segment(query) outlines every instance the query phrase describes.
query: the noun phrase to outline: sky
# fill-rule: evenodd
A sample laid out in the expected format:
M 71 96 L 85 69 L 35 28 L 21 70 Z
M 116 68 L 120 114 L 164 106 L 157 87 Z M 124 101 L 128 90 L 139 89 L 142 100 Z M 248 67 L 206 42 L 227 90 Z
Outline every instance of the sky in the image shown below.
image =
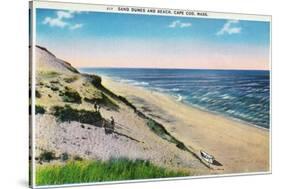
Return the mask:
M 36 14 L 36 41 L 37 45 L 44 46 L 58 57 L 70 63 L 75 67 L 120 67 L 143 68 L 173 68 L 196 69 L 235 69 L 258 70 L 268 70 L 270 62 L 270 22 L 218 19 L 162 16 L 140 15 L 131 14 L 73 11 L 49 9 L 37 9 Z

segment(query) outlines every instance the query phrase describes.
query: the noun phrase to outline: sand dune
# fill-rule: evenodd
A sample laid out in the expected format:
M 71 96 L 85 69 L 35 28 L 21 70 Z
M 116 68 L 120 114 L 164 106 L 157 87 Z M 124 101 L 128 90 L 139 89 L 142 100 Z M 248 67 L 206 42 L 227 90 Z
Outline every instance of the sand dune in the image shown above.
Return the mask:
M 68 74 L 78 73 L 79 72 L 68 63 L 58 58 L 53 54 L 46 49 L 46 48 L 38 46 L 36 46 L 36 70 L 37 72 L 42 71 L 52 71 L 59 72 L 63 73 Z
M 108 160 L 112 158 L 127 158 L 132 160 L 137 159 L 149 160 L 151 162 L 162 167 L 187 171 L 194 175 L 209 174 L 210 170 L 197 158 L 193 154 L 179 148 L 176 144 L 163 139 L 149 128 L 148 123 L 148 119 L 136 113 L 134 109 L 108 90 L 104 90 L 101 84 L 98 76 L 81 74 L 75 72 L 74 68 L 67 64 L 69 67 L 64 66 L 64 61 L 57 58 L 45 49 L 37 47 L 36 50 L 37 65 L 36 74 L 36 106 L 45 109 L 35 115 L 35 133 L 36 159 L 38 159 L 43 152 L 53 152 L 57 158 L 65 153 L 72 157 L 78 156 L 84 159 L 89 159 Z M 115 119 L 116 125 L 114 132 L 107 133 L 105 128 L 99 122 L 89 123 L 81 121 L 82 117 L 77 118 L 74 120 L 61 121 L 55 113 L 54 107 L 65 108 L 66 104 L 73 110 L 82 112 L 89 111 L 93 117 L 97 111 L 94 106 L 94 101 L 98 102 L 101 107 L 99 111 L 103 121 L 108 123 L 112 115 Z M 67 119 L 72 119 L 73 113 Z M 63 115 L 68 116 L 69 112 Z M 36 163 L 43 163 L 38 161 Z

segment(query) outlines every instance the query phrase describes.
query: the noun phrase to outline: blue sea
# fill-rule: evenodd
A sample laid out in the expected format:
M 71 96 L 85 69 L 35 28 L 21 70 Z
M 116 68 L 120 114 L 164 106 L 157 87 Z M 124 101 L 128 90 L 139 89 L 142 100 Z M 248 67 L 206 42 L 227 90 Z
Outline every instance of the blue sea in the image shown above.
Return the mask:
M 108 76 L 122 82 L 144 87 L 147 88 L 174 96 L 178 101 L 212 112 L 217 113 L 255 125 L 265 128 L 269 128 L 270 124 L 270 71 L 220 70 L 202 70 L 180 69 L 152 69 L 118 68 L 81 68 L 79 72 L 86 73 L 90 73 Z

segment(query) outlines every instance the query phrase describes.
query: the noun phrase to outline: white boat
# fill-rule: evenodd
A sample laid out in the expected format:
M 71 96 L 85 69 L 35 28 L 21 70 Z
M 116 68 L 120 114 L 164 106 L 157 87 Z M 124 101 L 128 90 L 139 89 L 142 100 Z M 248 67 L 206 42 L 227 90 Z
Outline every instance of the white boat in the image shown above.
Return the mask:
M 215 159 L 214 156 L 211 155 L 204 151 L 200 150 L 201 157 L 207 162 L 210 164 L 213 164 Z

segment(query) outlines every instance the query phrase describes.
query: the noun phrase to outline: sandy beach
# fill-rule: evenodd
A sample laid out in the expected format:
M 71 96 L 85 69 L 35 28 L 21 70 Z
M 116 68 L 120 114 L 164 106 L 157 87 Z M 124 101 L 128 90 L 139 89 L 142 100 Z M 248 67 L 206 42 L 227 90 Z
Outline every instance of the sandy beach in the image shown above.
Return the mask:
M 116 94 L 121 95 L 125 97 L 140 110 L 150 117 L 156 120 L 160 123 L 174 136 L 199 155 L 201 149 L 213 155 L 217 160 L 216 165 L 212 166 L 215 175 L 216 174 L 259 172 L 265 172 L 270 171 L 270 159 L 269 155 L 270 147 L 270 134 L 269 130 L 260 128 L 216 114 L 201 110 L 197 108 L 179 102 L 174 98 L 170 96 L 143 88 L 114 81 L 107 77 L 102 76 L 102 84 Z

